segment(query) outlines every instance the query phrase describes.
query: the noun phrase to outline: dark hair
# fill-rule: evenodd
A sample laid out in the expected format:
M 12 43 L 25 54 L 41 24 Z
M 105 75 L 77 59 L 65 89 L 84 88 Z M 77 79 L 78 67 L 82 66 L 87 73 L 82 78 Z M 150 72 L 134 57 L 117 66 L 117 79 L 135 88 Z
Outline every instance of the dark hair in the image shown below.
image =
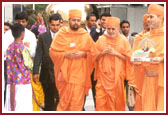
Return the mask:
M 130 25 L 129 21 L 125 20 L 124 20 L 120 22 L 120 29 L 124 23 L 127 23 L 130 27 Z
M 24 12 L 20 12 L 16 13 L 15 20 L 24 20 L 24 18 L 27 22 L 28 21 L 28 17 L 27 13 L 23 11 Z
M 10 23 L 6 22 L 5 21 L 4 25 L 8 26 L 10 29 L 12 25 Z
M 52 15 L 49 17 L 49 22 L 51 22 L 53 20 L 63 20 L 61 15 L 57 13 Z
M 102 13 L 100 17 L 100 20 L 103 16 L 107 17 L 110 17 L 112 15 L 109 13 Z
M 15 23 L 11 28 L 12 34 L 15 39 L 19 37 L 20 37 L 21 33 L 25 31 L 25 30 L 24 26 L 19 23 Z
M 138 34 L 137 32 L 133 32 L 132 31 L 131 36 L 134 36 Z
M 95 14 L 91 13 L 87 15 L 86 20 L 88 21 L 91 16 L 95 16 L 97 21 L 97 18 Z

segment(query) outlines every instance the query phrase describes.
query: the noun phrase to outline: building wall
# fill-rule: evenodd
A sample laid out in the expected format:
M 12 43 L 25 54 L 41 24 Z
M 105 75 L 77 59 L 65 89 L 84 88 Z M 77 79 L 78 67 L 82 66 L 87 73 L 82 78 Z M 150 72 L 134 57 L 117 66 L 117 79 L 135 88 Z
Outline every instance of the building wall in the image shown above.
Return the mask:
M 4 21 L 7 22 L 12 23 L 13 19 L 13 5 L 11 4 L 5 4 L 4 7 Z
M 130 23 L 131 27 L 130 25 L 130 33 L 134 32 L 138 32 L 138 33 L 142 31 L 143 29 L 143 17 L 145 13 L 146 15 L 147 11 L 147 7 L 138 7 L 130 8 L 132 7 L 129 8 L 128 6 L 127 13 L 127 19 Z
M 105 11 L 106 12 L 109 10 L 104 10 L 110 8 L 110 12 L 109 13 L 113 16 L 120 18 L 121 22 L 123 20 L 127 20 L 129 21 L 131 26 L 130 27 L 130 35 L 133 32 L 138 32 L 138 33 L 142 31 L 143 29 L 143 16 L 146 12 L 147 14 L 147 7 L 143 5 L 135 6 L 129 5 L 127 4 L 123 5 L 119 4 L 103 5 L 99 4 L 101 5 L 98 5 L 99 13 L 99 15 Z
M 126 6 L 128 7 L 111 7 L 111 15 L 114 16 L 119 17 L 121 21 L 124 20 L 124 19 L 129 21 L 130 23 L 130 34 L 133 32 L 138 32 L 138 33 L 142 31 L 143 29 L 143 16 L 146 12 L 147 14 L 147 7 L 142 7 L 144 6 L 140 7 L 139 6 L 137 7 L 132 7 Z

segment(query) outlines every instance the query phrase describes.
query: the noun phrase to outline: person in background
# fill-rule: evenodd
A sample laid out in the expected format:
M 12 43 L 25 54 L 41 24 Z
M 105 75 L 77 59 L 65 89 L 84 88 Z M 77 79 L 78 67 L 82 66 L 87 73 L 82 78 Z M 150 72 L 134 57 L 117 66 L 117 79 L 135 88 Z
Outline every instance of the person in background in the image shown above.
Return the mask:
M 149 28 L 147 20 L 148 16 L 148 14 L 144 14 L 143 19 L 143 28 L 142 32 L 136 35 L 134 39 L 133 48 L 134 51 L 137 47 L 139 43 L 142 39 L 144 35 L 148 32 L 149 32 L 150 28 Z
M 88 31 L 89 34 L 91 32 L 91 28 L 97 25 L 96 24 L 97 19 L 95 14 L 91 13 L 87 15 L 86 19 L 86 23 L 85 30 Z
M 6 96 L 6 92 L 7 78 L 7 72 L 6 59 L 4 57 L 4 102 L 5 104 Z M 12 25 L 10 23 L 6 22 L 4 24 L 4 33 L 9 30 L 11 29 Z
M 130 29 L 130 22 L 127 20 L 122 20 L 120 23 L 120 29 L 122 33 L 123 36 L 128 40 L 131 47 L 132 50 L 134 39 L 135 38 L 129 35 Z M 125 95 L 126 101 L 127 103 L 128 97 L 128 89 L 129 85 L 128 87 L 128 81 L 125 80 L 124 82 L 125 86 Z M 130 108 L 126 103 L 126 105 L 130 111 L 131 110 L 133 109 L 131 108 Z
M 39 34 L 41 34 L 47 31 L 47 29 L 44 23 L 44 21 L 43 17 L 41 13 L 38 13 L 36 17 L 36 21 L 35 24 L 33 24 L 30 30 L 36 35 L 37 41 L 39 37 Z
M 59 13 L 60 17 L 59 15 L 60 19 L 60 27 L 63 27 L 63 23 L 64 25 L 63 20 L 63 19 L 61 15 Z
M 37 43 L 36 42 L 36 38 L 34 34 L 35 33 L 33 33 L 29 30 L 26 28 L 28 20 L 28 16 L 27 13 L 23 12 L 20 12 L 16 13 L 15 19 L 15 23 L 19 23 L 23 25 L 25 28 L 25 35 L 23 41 L 24 45 L 28 47 L 30 51 L 31 56 L 34 57 L 35 55 L 35 51 Z M 3 43 L 4 55 L 6 54 L 6 51 L 8 47 L 14 40 L 14 38 L 13 38 L 11 30 L 7 31 L 4 35 L 3 39 Z
M 135 63 L 134 68 L 135 81 L 137 86 L 139 90 L 140 95 L 142 95 L 142 89 L 144 78 L 145 70 L 144 72 L 144 67 L 141 65 L 136 65 Z M 138 49 L 137 47 L 140 42 L 144 36 L 149 30 L 148 24 L 147 22 L 148 14 L 145 14 L 143 17 L 143 27 L 144 27 L 143 31 L 135 36 L 134 41 L 133 48 L 133 52 Z M 134 111 L 142 111 L 142 97 L 138 95 L 136 97 L 136 101 L 134 109 Z
M 99 36 L 101 36 L 104 32 L 106 28 L 105 21 L 106 23 L 106 18 L 111 16 L 111 14 L 107 13 L 102 13 L 100 17 L 100 20 L 97 20 L 96 26 L 92 28 L 91 27 L 91 31 L 90 34 L 94 41 L 96 42 L 98 40 Z
M 131 46 L 131 49 L 133 47 L 134 39 L 135 38 L 129 35 L 130 29 L 130 22 L 127 20 L 123 20 L 123 22 L 122 20 L 120 24 L 120 28 L 122 32 L 122 33 L 127 39 L 129 42 Z
M 60 25 L 60 20 L 62 20 L 62 17 L 60 17 L 60 14 L 54 14 L 49 17 L 49 26 L 50 30 L 39 35 L 39 39 L 37 44 L 36 53 L 34 59 L 33 75 L 33 79 L 35 83 L 39 81 L 42 83 L 43 91 L 44 89 L 45 101 L 45 106 L 43 109 L 43 110 L 48 111 L 55 111 L 57 107 L 59 101 L 59 97 L 57 89 L 56 89 L 54 71 L 54 66 L 49 55 L 49 49 L 52 42 L 55 37 L 55 36 L 59 30 L 61 26 Z M 41 65 L 41 69 L 40 71 L 40 67 Z M 40 73 L 40 77 L 39 75 Z
M 130 22 L 126 20 L 122 20 L 124 21 L 121 21 L 120 25 L 120 29 L 121 29 L 123 35 L 129 40 L 129 36 L 130 26 Z
M 10 23 L 6 22 L 4 24 L 4 33 L 9 30 L 10 30 L 12 25 Z

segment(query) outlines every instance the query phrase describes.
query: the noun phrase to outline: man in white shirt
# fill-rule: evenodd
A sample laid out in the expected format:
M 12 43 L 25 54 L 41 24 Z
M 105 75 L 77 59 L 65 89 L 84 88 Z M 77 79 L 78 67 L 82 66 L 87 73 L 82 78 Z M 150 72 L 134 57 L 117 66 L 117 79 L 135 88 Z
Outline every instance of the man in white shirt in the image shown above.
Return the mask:
M 25 28 L 25 32 L 23 40 L 24 45 L 28 48 L 32 57 L 36 56 L 35 55 L 36 44 L 37 44 L 36 42 L 36 38 L 34 34 L 29 30 Z M 10 44 L 14 41 L 14 36 L 13 38 L 12 32 L 13 31 L 9 30 L 7 31 L 6 31 L 3 37 L 2 42 L 2 46 L 3 50 L 2 48 L 4 55 L 3 53 L 4 57 L 4 62 L 6 59 L 6 52 Z M 25 27 L 27 26 L 28 20 L 28 15 L 24 12 L 18 12 L 15 17 L 15 23 L 19 23 Z M 4 71 L 6 69 L 8 69 L 4 67 Z M 30 91 L 33 89 L 28 90 Z M 17 91 L 19 91 L 18 89 Z
M 36 38 L 34 34 L 35 33 L 33 33 L 29 30 L 25 28 L 25 35 L 23 40 L 24 44 L 30 51 L 31 56 L 34 57 L 35 55 L 35 51 L 37 43 L 36 42 Z M 6 51 L 9 45 L 14 41 L 14 36 L 13 38 L 11 30 L 9 30 L 4 34 L 3 38 L 2 47 L 3 45 L 4 56 L 6 55 Z M 15 17 L 15 23 L 19 23 L 21 24 L 25 27 L 27 26 L 28 20 L 28 15 L 24 12 L 18 12 Z
M 36 40 L 36 38 L 34 34 L 29 30 L 25 28 L 25 35 L 23 40 L 24 44 L 30 51 L 31 56 L 34 57 L 35 55 L 36 43 L 37 45 Z M 6 63 L 6 52 L 8 48 L 8 47 L 14 40 L 14 36 L 13 38 L 12 32 L 13 31 L 9 30 L 8 31 L 7 30 L 3 36 L 2 43 L 2 48 L 4 57 L 3 60 L 4 58 L 4 63 Z M 28 15 L 24 12 L 18 12 L 15 17 L 15 23 L 19 23 L 23 25 L 25 27 L 27 26 L 28 20 Z M 7 69 L 5 65 L 4 68 L 5 71 Z M 6 75 L 5 77 L 7 77 Z M 6 81 L 6 78 L 5 79 Z
M 91 13 L 87 15 L 86 19 L 86 23 L 85 30 L 89 32 L 87 33 L 90 33 L 92 27 L 96 26 L 96 23 L 97 19 L 95 14 Z
M 126 20 L 122 20 L 124 21 L 121 21 L 120 26 L 120 30 L 121 28 L 122 33 L 128 40 L 131 46 L 132 49 L 133 45 L 134 39 L 133 37 L 129 35 L 130 29 L 130 22 Z

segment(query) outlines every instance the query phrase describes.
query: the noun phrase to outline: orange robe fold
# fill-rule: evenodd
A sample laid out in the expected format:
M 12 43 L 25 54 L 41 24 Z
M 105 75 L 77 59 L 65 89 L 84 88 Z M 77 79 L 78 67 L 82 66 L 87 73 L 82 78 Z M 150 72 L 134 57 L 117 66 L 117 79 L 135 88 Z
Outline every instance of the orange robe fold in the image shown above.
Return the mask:
M 161 63 L 157 65 L 155 64 L 146 63 L 148 64 L 141 64 L 144 66 L 145 70 L 151 71 L 155 71 L 158 72 L 158 76 L 156 77 L 150 77 L 146 74 L 145 73 L 144 80 L 142 91 L 142 110 L 147 111 L 154 111 L 158 110 L 159 111 L 163 111 L 164 109 L 164 64 L 162 61 Z M 151 29 L 150 32 L 145 35 L 145 37 L 149 38 L 154 41 L 154 42 L 156 45 L 156 49 L 155 54 L 156 52 L 156 57 L 164 57 L 164 28 L 160 28 L 162 29 Z
M 134 82 L 133 68 L 131 62 L 130 64 L 131 49 L 130 45 L 127 39 L 126 39 L 122 36 L 120 34 L 116 37 L 114 38 L 110 38 L 108 35 L 104 34 L 98 39 L 97 43 L 96 41 L 96 46 L 99 52 L 101 52 L 109 45 L 123 55 L 126 56 L 126 60 L 125 62 L 116 56 L 108 55 L 106 54 L 102 57 L 100 59 L 96 64 L 95 71 L 95 79 L 97 79 L 96 92 L 96 110 L 99 111 L 124 111 L 125 109 L 124 89 L 124 79 L 127 79 L 130 86 L 133 86 L 137 92 L 137 89 Z
M 95 58 L 96 60 L 96 49 L 95 44 L 89 34 L 85 30 L 81 28 L 76 31 L 72 31 L 69 27 L 62 27 L 59 31 L 52 43 L 50 47 L 50 49 L 49 53 L 52 60 L 54 64 L 54 69 L 56 84 L 56 86 L 59 92 L 60 97 L 60 101 L 58 105 L 58 110 L 71 110 L 78 111 L 82 110 L 84 98 L 85 95 L 88 95 L 88 91 L 91 87 L 90 75 L 92 71 L 93 67 Z M 64 58 L 64 53 L 67 52 L 74 51 L 76 50 L 85 51 L 87 54 L 87 58 L 81 57 L 83 58 L 75 59 Z M 80 99 L 75 101 L 74 101 L 74 97 Z M 64 105 L 68 105 L 67 107 L 63 107 Z M 73 107 L 73 105 L 79 106 L 77 107 Z M 65 96 L 70 97 L 68 98 L 64 98 Z M 76 89 L 81 89 L 79 90 L 74 90 Z M 79 100 L 82 100 L 82 101 L 79 102 Z M 71 96 L 69 95 L 72 94 Z
M 144 78 L 144 73 L 145 75 L 144 71 L 144 67 L 141 65 L 137 65 L 139 66 L 134 66 L 134 70 L 135 80 L 136 85 L 139 90 L 139 94 L 141 95 L 136 95 L 136 102 L 134 107 L 134 111 L 142 111 L 142 96 L 141 98 L 142 93 L 142 89 Z M 136 36 L 134 40 L 133 49 L 133 53 L 136 49 L 137 50 L 138 45 L 140 42 L 144 37 L 144 35 L 147 33 L 144 29 L 142 32 L 137 35 Z

